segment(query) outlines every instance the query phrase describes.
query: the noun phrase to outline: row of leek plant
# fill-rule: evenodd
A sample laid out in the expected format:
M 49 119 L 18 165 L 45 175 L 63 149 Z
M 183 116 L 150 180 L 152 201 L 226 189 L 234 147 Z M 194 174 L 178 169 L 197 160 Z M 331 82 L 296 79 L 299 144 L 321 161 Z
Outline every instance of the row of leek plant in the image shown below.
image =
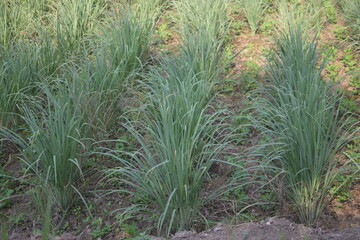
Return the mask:
M 300 221 L 309 225 L 316 223 L 330 198 L 329 190 L 333 185 L 337 176 L 347 169 L 339 167 L 339 159 L 337 155 L 346 142 L 350 140 L 354 133 L 347 116 L 340 114 L 340 106 L 342 99 L 335 86 L 324 81 L 320 75 L 326 63 L 321 61 L 320 66 L 317 50 L 317 38 L 311 34 L 311 29 L 303 28 L 305 21 L 295 21 L 290 17 L 286 28 L 282 29 L 276 39 L 276 48 L 268 60 L 269 64 L 268 72 L 270 85 L 264 88 L 264 97 L 260 99 L 257 109 L 259 113 L 259 120 L 257 124 L 269 140 L 265 146 L 264 158 L 274 171 L 272 177 L 281 176 L 282 185 L 276 187 L 285 195 L 285 199 L 292 205 Z
M 26 59 L 16 55 L 22 52 L 15 52 L 15 57 L 2 55 L 1 59 L 4 63 L 0 77 L 2 82 L 7 88 L 1 88 L 1 101 L 7 104 L 4 112 L 15 113 L 14 109 L 9 107 L 12 103 L 17 105 L 16 115 L 24 122 L 25 129 L 21 129 L 22 135 L 17 133 L 19 129 L 12 130 L 3 123 L 0 127 L 0 135 L 2 140 L 10 140 L 18 146 L 21 159 L 27 171 L 35 176 L 34 181 L 37 190 L 34 199 L 38 203 L 44 205 L 43 196 L 47 196 L 52 205 L 66 211 L 76 202 L 85 200 L 82 193 L 84 180 L 84 165 L 90 148 L 98 136 L 98 129 L 109 127 L 108 121 L 118 112 L 115 106 L 119 100 L 119 95 L 128 83 L 140 70 L 146 63 L 149 49 L 151 36 L 161 8 L 159 0 L 147 1 L 140 9 L 140 5 L 123 7 L 119 6 L 122 10 L 122 14 L 116 18 L 112 18 L 113 24 L 103 35 L 112 36 L 102 40 L 93 49 L 95 53 L 79 63 L 67 63 L 67 67 L 63 69 L 62 74 L 50 78 L 41 76 L 43 70 L 48 70 L 48 66 L 40 67 L 37 55 L 32 54 L 39 48 L 30 48 Z M 9 122 L 3 115 L 2 111 L 0 122 Z M 29 96 L 29 91 L 36 91 L 33 96 Z M 48 210 L 47 204 L 41 208 Z M 153 3 L 159 3 L 155 9 Z M 32 69 L 39 66 L 37 72 Z M 10 53 L 6 48 L 3 52 Z M 41 60 L 44 55 L 39 54 Z M 13 102 L 8 104 L 5 100 Z
M 305 15 L 309 18 L 314 26 L 318 29 L 320 29 L 324 21 L 324 11 L 325 7 L 324 5 L 324 1 L 313 0 L 307 1 L 297 1 L 277 0 L 272 1 L 264 0 L 237 0 L 243 11 L 246 18 L 252 34 L 256 34 L 259 29 L 260 25 L 264 20 L 265 16 L 269 9 L 276 9 L 279 14 L 279 21 L 283 21 L 283 10 L 285 9 L 286 13 L 289 6 L 297 10 L 298 14 Z
M 127 123 L 126 127 L 136 139 L 141 147 L 138 151 L 131 153 L 125 153 L 111 150 L 107 154 L 120 162 L 120 167 L 109 171 L 114 180 L 122 182 L 131 187 L 124 191 L 135 196 L 141 203 L 137 207 L 142 213 L 147 212 L 150 216 L 159 211 L 157 225 L 158 234 L 169 234 L 175 231 L 188 230 L 201 214 L 200 210 L 202 205 L 216 195 L 205 195 L 203 190 L 205 182 L 208 178 L 208 172 L 213 163 L 218 160 L 228 140 L 224 135 L 226 127 L 220 112 L 213 110 L 209 104 L 212 98 L 213 87 L 222 69 L 223 49 L 228 26 L 227 1 L 222 0 L 198 1 L 182 0 L 175 2 L 181 24 L 182 43 L 178 54 L 174 56 L 164 56 L 160 62 L 160 66 L 151 68 L 149 73 L 144 76 L 144 86 L 147 91 L 147 104 L 142 110 L 141 121 Z M 156 209 L 151 208 L 156 205 Z
M 48 39 L 45 39 L 38 43 L 34 42 L 22 43 L 23 42 L 14 43 L 7 47 L 3 46 L 0 50 L 0 81 L 1 85 L 0 94 L 0 126 L 10 127 L 19 123 L 19 118 L 17 117 L 19 104 L 23 101 L 24 97 L 28 95 L 36 95 L 38 91 L 35 82 L 45 82 L 54 75 L 61 63 L 60 59 L 58 57 L 57 51 Z

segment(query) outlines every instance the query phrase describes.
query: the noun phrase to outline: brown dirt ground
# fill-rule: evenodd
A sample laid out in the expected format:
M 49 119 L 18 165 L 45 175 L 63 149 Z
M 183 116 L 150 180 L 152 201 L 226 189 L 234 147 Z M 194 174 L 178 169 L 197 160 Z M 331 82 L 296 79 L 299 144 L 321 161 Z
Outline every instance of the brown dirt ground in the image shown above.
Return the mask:
M 256 223 L 251 222 L 238 225 L 228 226 L 230 225 L 219 225 L 211 229 L 200 233 L 190 232 L 180 232 L 170 239 L 175 240 L 200 240 L 204 239 L 209 240 L 282 240 L 280 239 L 289 240 L 302 240 L 306 239 L 311 240 L 325 240 L 329 239 L 336 240 L 360 240 L 360 227 L 356 227 L 343 230 L 339 230 L 331 232 L 324 231 L 320 228 L 309 228 L 300 224 L 295 224 L 284 218 L 273 217 L 267 220 Z

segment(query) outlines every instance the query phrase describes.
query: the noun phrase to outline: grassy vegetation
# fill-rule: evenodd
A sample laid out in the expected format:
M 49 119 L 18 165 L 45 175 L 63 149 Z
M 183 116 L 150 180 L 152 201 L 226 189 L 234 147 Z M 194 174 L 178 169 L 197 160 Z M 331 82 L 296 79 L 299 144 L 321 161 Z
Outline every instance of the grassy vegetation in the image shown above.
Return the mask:
M 267 8 L 267 1 L 265 0 L 258 0 L 254 1 L 248 0 L 240 0 L 241 3 L 249 25 L 252 32 L 254 34 L 256 33 L 259 27 L 259 25 L 263 18 L 263 16 Z
M 105 239 L 116 230 L 116 237 L 142 237 L 149 233 L 165 236 L 184 230 L 199 230 L 226 218 L 243 219 L 262 219 L 253 206 L 268 204 L 260 210 L 272 215 L 280 200 L 292 207 L 286 214 L 293 213 L 306 225 L 315 225 L 333 196 L 343 204 L 350 199 L 351 180 L 359 180 L 358 142 L 354 137 L 358 128 L 357 102 L 359 86 L 358 76 L 359 24 L 360 0 L 310 0 L 179 0 L 175 1 L 153 0 L 63 0 L 2 0 L 0 4 L 0 184 L 0 208 L 6 212 L 0 215 L 2 235 L 4 239 L 22 224 L 26 225 L 30 215 L 34 232 L 39 228 L 44 240 L 68 231 L 96 239 Z M 28 202 L 29 213 L 6 217 L 6 213 L 17 214 L 17 204 Z M 250 32 L 243 31 L 245 21 L 249 24 Z M 275 187 L 270 191 L 262 189 L 263 185 Z M 318 43 L 334 33 L 335 38 Z M 334 82 L 345 84 L 342 91 Z M 339 44 L 345 40 L 352 46 Z M 261 152 L 250 153 L 255 148 Z
M 96 27 L 98 22 L 103 14 L 105 2 L 104 1 L 88 0 L 83 0 L 79 1 L 73 0 L 66 0 L 58 3 L 56 7 L 57 10 L 54 21 L 56 25 L 56 39 L 58 47 L 61 49 L 61 53 L 64 54 L 70 53 L 77 50 L 81 47 L 85 47 L 86 40 L 91 34 L 95 34 L 97 30 Z
M 31 14 L 30 17 L 26 4 L 22 1 L 9 1 L 7 0 L 0 3 L 0 13 L 1 18 L 0 29 L 0 44 L 5 47 L 8 47 L 13 42 L 17 39 L 23 38 L 28 29 L 29 21 L 31 18 Z
M 184 41 L 178 56 L 170 57 L 164 57 L 159 66 L 152 69 L 149 75 L 147 75 L 145 85 L 148 90 L 148 102 L 143 112 L 144 120 L 140 125 L 146 134 L 144 138 L 138 131 L 138 124 L 130 123 L 127 128 L 137 140 L 141 146 L 141 150 L 129 155 L 131 159 L 119 158 L 115 153 L 111 156 L 120 161 L 122 168 L 110 172 L 114 174 L 120 174 L 121 178 L 119 180 L 130 185 L 134 190 L 130 192 L 141 200 L 147 206 L 155 204 L 161 210 L 157 223 L 158 235 L 164 231 L 167 235 L 175 231 L 188 230 L 192 224 L 200 215 L 200 208 L 208 199 L 203 196 L 202 189 L 210 168 L 226 144 L 217 137 L 223 130 L 219 113 L 207 114 L 211 97 L 212 88 L 220 73 L 222 50 L 225 35 L 220 35 L 226 22 L 218 24 L 218 28 L 213 28 L 211 23 L 219 20 L 226 21 L 226 17 L 222 19 L 217 16 L 226 16 L 226 12 L 217 12 L 216 6 L 222 6 L 221 10 L 226 11 L 226 5 L 221 1 L 212 1 L 210 10 L 214 15 L 205 24 L 199 19 L 188 19 L 182 31 Z M 200 1 L 195 3 L 191 9 L 195 14 L 202 14 L 201 9 L 208 6 L 207 2 Z M 180 16 L 190 16 L 183 12 L 179 12 Z M 178 11 L 184 11 L 180 7 Z
M 270 163 L 283 172 L 283 178 L 287 197 L 296 210 L 300 220 L 309 225 L 314 224 L 318 219 L 328 200 L 329 191 L 337 175 L 342 174 L 342 170 L 338 168 L 338 159 L 336 155 L 346 142 L 352 138 L 346 116 L 340 116 L 340 109 L 339 105 L 342 100 L 341 96 L 334 87 L 324 81 L 321 77 L 321 72 L 325 64 L 317 68 L 318 58 L 316 53 L 317 47 L 316 38 L 305 34 L 300 24 L 290 25 L 288 31 L 282 33 L 277 39 L 277 49 L 269 60 L 269 72 L 272 85 L 265 90 L 266 96 L 259 105 L 259 111 L 263 119 L 261 123 L 264 133 L 270 135 L 276 144 L 271 146 L 269 150 L 274 154 L 270 159 Z
M 206 0 L 193 1 L 189 0 L 181 0 L 174 3 L 176 8 L 178 12 L 177 15 L 178 20 L 181 24 L 181 32 L 185 31 L 194 32 L 203 32 L 209 35 L 213 40 L 224 37 L 227 33 L 229 24 L 228 19 L 229 19 L 228 12 L 229 1 L 227 0 L 223 1 L 215 0 L 206 1 Z
M 155 204 L 161 209 L 157 225 L 159 235 L 164 229 L 167 235 L 176 230 L 188 230 L 193 222 L 199 215 L 199 209 L 206 199 L 202 196 L 202 187 L 207 176 L 207 172 L 216 158 L 224 144 L 219 142 L 216 137 L 218 131 L 213 124 L 219 120 L 218 113 L 209 115 L 205 113 L 208 102 L 207 98 L 211 89 L 205 80 L 198 80 L 192 71 L 185 65 L 179 66 L 180 62 L 168 59 L 163 62 L 161 66 L 166 75 L 162 72 L 153 72 L 148 79 L 149 83 L 149 102 L 144 112 L 145 119 L 140 128 L 146 131 L 146 137 L 142 137 L 133 124 L 128 127 L 141 146 L 141 151 L 132 154 L 130 159 L 121 159 L 115 156 L 124 166 L 115 171 L 123 176 L 120 180 L 131 185 L 134 189 L 133 194 L 149 205 Z
M 155 24 L 159 14 L 161 5 L 159 5 L 155 10 L 157 14 L 144 11 L 147 9 L 139 11 L 141 7 L 147 7 L 139 5 L 136 11 L 129 7 L 121 9 L 119 15 L 108 27 L 104 36 L 105 49 L 103 51 L 108 55 L 108 59 L 104 59 L 109 63 L 112 70 L 118 75 L 117 77 L 119 82 L 125 82 L 134 77 L 137 72 L 146 64 L 151 41 L 151 37 L 153 33 Z M 137 16 L 136 12 L 140 12 L 139 16 Z
M 27 126 L 30 135 L 25 139 L 16 133 L 6 129 L 1 129 L 1 135 L 17 144 L 22 155 L 21 157 L 27 170 L 36 175 L 38 180 L 37 184 L 43 189 L 48 190 L 46 193 L 52 197 L 54 202 L 64 210 L 67 210 L 74 202 L 78 195 L 77 185 L 81 179 L 82 175 L 82 154 L 87 150 L 86 145 L 82 139 L 87 136 L 83 129 L 82 117 L 73 102 L 72 97 L 66 86 L 61 85 L 55 90 L 58 94 L 54 95 L 53 91 L 45 85 L 41 85 L 40 88 L 45 96 L 44 99 L 37 100 L 28 99 L 31 103 L 21 107 L 23 119 Z
M 21 103 L 26 95 L 32 95 L 36 94 L 36 90 L 35 83 L 41 81 L 41 75 L 40 60 L 39 47 L 34 44 L 15 44 L 6 49 L 2 49 L 2 58 L 0 61 L 1 68 L 0 73 L 1 93 L 0 98 L 0 126 L 10 126 L 16 123 L 18 119 L 15 114 L 19 113 L 18 105 Z
M 350 1 L 352 0 L 346 0 L 342 1 L 338 1 L 343 11 L 345 17 L 350 28 L 351 35 L 350 38 L 353 43 L 353 45 L 358 52 L 360 49 L 360 42 L 359 44 L 360 38 L 360 29 L 359 25 L 360 21 L 360 1 L 358 0 Z

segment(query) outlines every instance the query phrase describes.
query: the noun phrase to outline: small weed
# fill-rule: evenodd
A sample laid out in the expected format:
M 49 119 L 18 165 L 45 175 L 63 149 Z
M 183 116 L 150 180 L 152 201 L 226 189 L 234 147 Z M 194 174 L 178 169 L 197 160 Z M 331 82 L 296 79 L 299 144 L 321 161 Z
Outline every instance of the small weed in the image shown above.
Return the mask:
M 344 53 L 346 53 L 343 57 L 341 61 L 347 68 L 347 70 L 351 70 L 356 66 L 357 62 L 354 56 L 351 51 L 351 50 L 347 49 L 349 50 L 345 50 Z
M 8 221 L 11 225 L 15 226 L 19 226 L 19 225 L 24 223 L 26 220 L 26 218 L 25 213 L 18 213 L 18 214 L 14 216 L 10 216 L 8 219 Z
M 335 35 L 335 39 L 338 40 L 340 40 L 341 41 L 346 39 L 347 37 L 347 29 L 343 27 L 339 26 L 337 26 L 333 31 Z
M 241 111 L 240 112 L 234 119 L 234 127 L 236 128 L 237 138 L 236 144 L 244 144 L 248 143 L 248 139 L 247 137 L 251 130 L 251 121 L 250 119 L 252 115 L 252 113 L 250 110 L 246 109 Z
M 342 90 L 340 89 L 341 92 L 344 96 L 341 103 L 340 107 L 342 114 L 350 112 L 355 113 L 358 111 L 358 105 L 355 99 L 356 99 L 356 95 L 353 93 L 346 90 Z
M 252 90 L 253 90 L 258 87 L 258 84 L 254 78 L 250 75 L 246 75 L 248 74 L 244 75 L 242 79 L 241 80 L 241 87 L 242 91 L 244 91 L 246 93 L 251 91 Z
M 279 239 L 280 240 L 286 240 L 287 239 L 286 234 L 282 231 L 281 230 L 279 236 L 280 234 Z
M 257 63 L 250 60 L 246 61 L 244 64 L 245 68 L 246 66 L 246 71 L 244 71 L 241 77 L 241 90 L 246 93 L 258 87 L 258 83 L 257 83 L 256 79 L 258 79 L 261 68 Z
M 91 230 L 90 235 L 95 239 L 100 239 L 109 233 L 110 233 L 111 229 L 111 225 L 108 223 L 104 223 L 102 218 L 100 216 L 92 221 L 90 225 L 91 225 Z
M 260 220 L 258 218 L 248 213 L 243 213 L 238 215 L 238 220 L 241 222 L 248 222 Z
M 240 19 L 237 19 L 233 20 L 230 26 L 230 31 L 233 35 L 237 35 L 237 36 L 241 34 L 242 28 L 243 27 L 245 23 Z
M 354 176 L 352 175 L 338 175 L 336 179 L 336 184 L 330 189 L 330 193 L 332 196 L 336 196 L 335 199 L 336 199 L 338 203 L 343 203 L 347 201 L 352 197 L 350 193 L 351 187 L 354 181 Z M 347 147 L 346 154 L 352 158 L 355 159 L 360 157 L 360 152 L 359 154 L 356 150 L 355 144 L 348 144 Z
M 224 196 L 225 198 L 233 203 L 233 207 L 234 211 L 239 211 L 239 212 L 238 216 L 241 218 L 248 213 L 244 212 L 242 213 L 242 209 L 246 206 L 248 205 L 249 199 L 248 195 L 247 194 L 247 187 L 246 183 L 244 186 L 244 181 L 248 181 L 244 179 L 242 179 L 242 176 L 244 176 L 244 172 L 243 168 L 245 167 L 245 162 L 241 161 L 240 161 L 232 156 L 226 156 L 225 159 L 229 164 L 232 164 L 237 167 L 235 167 L 231 174 L 231 181 L 233 181 L 237 182 L 239 178 L 243 182 L 225 193 Z M 236 221 L 238 220 L 240 219 L 236 219 Z
M 136 224 L 137 223 L 133 221 L 129 224 L 123 224 L 123 226 L 122 227 L 124 232 L 129 235 L 134 237 L 135 236 L 136 236 L 140 234 L 140 230 Z
M 245 240 L 247 240 L 249 237 L 249 232 L 245 232 L 243 233 L 242 234 L 242 238 Z
M 327 74 L 330 79 L 332 79 L 336 80 L 336 76 L 337 77 L 339 73 L 338 71 L 340 67 L 341 66 L 339 66 L 335 64 L 331 64 L 327 65 L 326 69 L 328 74 Z
M 260 25 L 260 30 L 263 34 L 267 35 L 271 35 L 272 34 L 274 29 L 276 25 L 276 21 L 274 19 L 270 19 L 270 18 L 266 20 L 265 20 L 261 26 Z
M 67 221 L 63 224 L 62 224 L 60 228 L 56 229 L 55 233 L 57 234 L 55 235 L 60 235 L 67 231 L 69 229 L 70 225 L 71 224 Z
M 0 215 L 0 224 L 1 238 L 4 240 L 8 240 L 8 226 L 7 226 L 8 224 L 6 220 L 6 218 L 1 212 Z
M 347 150 L 345 152 L 351 157 L 355 159 L 358 158 L 360 158 L 360 153 L 358 147 L 360 143 L 360 141 L 358 138 L 357 140 L 353 140 L 355 141 L 351 144 L 349 144 L 346 146 Z
M 78 216 L 80 215 L 82 211 L 81 212 L 82 208 L 79 206 L 75 206 L 73 207 L 72 207 L 70 211 L 71 213 L 72 214 Z
M 118 141 L 115 147 L 116 150 L 121 151 L 129 150 L 130 151 L 135 149 L 135 142 L 134 144 L 135 139 L 130 135 L 129 134 L 125 134 L 125 135 L 119 137 Z
M 4 169 L 1 166 L 0 169 L 0 186 L 1 184 L 0 193 L 0 209 L 4 207 L 8 207 L 9 206 L 11 202 L 9 198 L 14 192 L 10 185 L 10 180 L 8 180 L 3 176 L 9 176 L 9 172 Z
M 266 192 L 262 192 L 260 196 L 261 202 L 266 203 L 259 206 L 266 211 L 274 211 L 275 209 L 275 205 L 270 203 L 277 201 L 276 200 L 276 196 L 274 192 L 275 191 L 270 191 Z
M 244 64 L 247 69 L 247 71 L 250 75 L 255 76 L 261 71 L 261 68 L 256 62 L 249 60 L 244 63 Z M 249 45 L 250 47 L 250 44 Z
M 248 201 L 249 199 L 246 193 L 246 191 L 245 187 L 240 187 L 242 188 L 237 188 L 231 191 L 226 192 L 224 196 L 225 198 L 229 200 L 236 199 L 237 203 L 241 205 Z M 232 174 L 233 177 L 237 177 L 235 176 L 239 173 L 235 169 L 233 173 Z M 234 163 L 234 164 L 238 164 L 238 163 L 234 161 L 233 161 L 230 157 L 228 161 Z
M 252 52 L 253 48 L 254 50 L 255 44 L 250 42 L 249 44 L 248 42 L 248 44 L 242 53 L 246 56 L 250 58 L 253 56 L 253 50 Z
M 353 76 L 350 77 L 350 86 L 354 87 L 353 91 L 352 91 L 354 95 L 355 97 L 355 95 L 359 95 L 360 93 L 360 74 Z M 359 72 L 360 72 L 360 69 L 356 70 Z
M 344 175 L 346 176 L 339 176 L 337 179 L 337 185 L 344 185 L 339 189 L 337 189 L 337 186 L 333 187 L 331 191 L 333 191 L 334 195 L 336 195 L 336 199 L 339 203 L 343 203 L 345 202 L 353 196 L 350 194 L 351 182 L 353 181 L 353 177 L 348 175 Z
M 234 90 L 234 89 L 236 85 L 237 84 L 235 80 L 230 78 L 225 78 L 225 79 L 221 81 L 221 82 L 217 87 L 220 92 L 225 95 L 229 95 L 233 94 Z
M 335 7 L 332 2 L 331 0 L 326 0 L 324 1 L 325 15 L 326 17 L 328 22 L 332 24 L 336 24 L 337 22 L 336 11 Z
M 91 220 L 91 216 L 86 216 L 83 220 L 84 223 L 89 223 Z
M 235 46 L 234 45 L 230 43 L 231 39 L 230 35 L 227 35 L 228 40 L 226 40 L 227 43 L 224 49 L 223 60 L 224 72 L 229 72 L 234 66 L 233 59 L 234 61 L 234 54 L 235 56 L 234 50 L 233 50 Z
M 159 26 L 157 30 L 157 34 L 159 38 L 163 41 L 165 41 L 165 42 L 170 40 L 172 36 L 170 29 L 170 25 L 167 21 L 166 23 L 164 23 Z
M 135 240 L 154 240 L 154 238 L 148 236 L 144 233 L 140 233 L 138 236 L 131 238 L 128 239 Z
M 327 60 L 330 61 L 335 61 L 336 59 L 338 49 L 333 45 L 326 44 L 324 47 L 324 49 L 322 53 L 323 58 L 324 57 L 327 57 Z
M 348 198 L 349 200 L 352 196 L 349 192 L 346 192 L 342 193 L 342 195 L 338 196 L 337 201 L 340 203 L 344 203 L 348 201 Z

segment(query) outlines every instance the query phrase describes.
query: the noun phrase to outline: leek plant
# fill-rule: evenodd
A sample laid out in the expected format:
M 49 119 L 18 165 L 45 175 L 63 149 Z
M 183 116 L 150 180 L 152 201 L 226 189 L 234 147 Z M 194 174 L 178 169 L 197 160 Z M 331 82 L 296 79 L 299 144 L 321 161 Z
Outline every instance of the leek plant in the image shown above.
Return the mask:
M 268 149 L 266 157 L 271 165 L 282 173 L 286 197 L 293 206 L 301 222 L 310 225 L 314 224 L 319 218 L 329 198 L 329 191 L 332 186 L 337 175 L 342 173 L 342 169 L 338 165 L 338 159 L 337 154 L 352 135 L 346 116 L 340 116 L 340 105 L 342 98 L 334 87 L 324 81 L 321 76 L 325 63 L 318 64 L 317 46 L 316 37 L 310 35 L 310 31 L 303 29 L 302 24 L 300 22 L 293 24 L 289 24 L 288 30 L 280 33 L 277 39 L 277 48 L 269 59 L 269 72 L 271 86 L 265 87 L 264 96 L 261 100 L 258 109 L 260 116 L 259 125 L 265 135 L 269 136 Z
M 321 30 L 322 26 L 326 20 L 324 4 L 324 1 L 312 0 L 308 1 L 306 1 L 304 2 L 305 6 L 304 6 L 307 17 L 310 18 L 312 23 L 315 28 L 319 31 Z
M 56 25 L 56 36 L 58 47 L 64 55 L 73 51 L 79 50 L 85 43 L 87 38 L 95 34 L 96 27 L 98 23 L 97 22 L 102 15 L 105 8 L 104 2 L 95 0 L 65 0 L 58 3 L 57 10 L 54 21 Z
M 13 42 L 11 46 L 0 48 L 0 82 L 1 86 L 0 91 L 0 126 L 5 126 L 9 127 L 15 124 L 20 118 L 16 116 L 19 112 L 19 106 L 26 96 L 36 95 L 38 91 L 37 82 L 46 82 L 53 78 L 65 60 L 62 59 L 58 49 L 53 44 L 46 34 L 43 39 L 41 39 L 39 43 L 29 42 L 17 43 Z
M 183 44 L 180 48 L 180 52 L 179 57 L 182 58 L 182 61 L 186 62 L 191 69 L 197 74 L 197 78 L 201 80 L 208 81 L 208 84 L 211 85 L 219 80 L 219 75 L 223 70 L 224 66 L 223 63 L 225 59 L 224 47 L 225 43 L 224 44 L 225 39 L 223 38 L 216 40 L 210 38 L 207 32 L 204 29 L 203 31 L 192 33 L 189 31 L 184 33 Z
M 137 17 L 139 18 L 140 22 L 147 24 L 149 29 L 154 29 L 155 25 L 159 19 L 166 5 L 166 1 L 164 0 L 139 0 L 134 2 L 133 7 L 135 9 Z
M 227 143 L 227 137 L 219 138 L 227 128 L 219 112 L 212 110 L 209 104 L 213 88 L 222 69 L 221 62 L 223 55 L 223 45 L 227 29 L 226 3 L 222 1 L 190 1 L 184 0 L 176 3 L 179 10 L 179 16 L 190 16 L 183 24 L 182 33 L 183 43 L 177 56 L 164 57 L 158 68 L 151 68 L 150 73 L 144 76 L 145 80 L 144 85 L 148 94 L 148 102 L 143 111 L 143 122 L 129 122 L 126 126 L 140 145 L 141 149 L 134 153 L 129 153 L 127 158 L 120 157 L 125 154 L 118 151 L 106 153 L 121 162 L 121 167 L 110 171 L 113 176 L 122 176 L 118 180 L 130 186 L 132 190 L 126 191 L 146 203 L 144 208 L 153 213 L 148 207 L 155 205 L 160 211 L 157 227 L 159 235 L 164 233 L 168 235 L 175 231 L 188 230 L 196 219 L 201 216 L 200 209 L 202 205 L 217 195 L 215 194 L 205 196 L 202 190 L 204 183 L 208 178 L 208 171 L 211 166 L 219 157 Z M 191 15 L 185 15 L 185 11 L 193 11 Z M 199 15 L 207 18 L 202 20 Z M 204 13 L 204 8 L 210 10 Z M 182 5 L 187 9 L 181 9 Z
M 103 41 L 105 46 L 105 50 L 108 55 L 109 68 L 118 73 L 118 81 L 123 83 L 132 78 L 143 66 L 148 61 L 151 40 L 158 14 L 161 7 L 160 5 L 155 9 L 148 7 L 147 9 L 148 3 L 144 6 L 139 6 L 134 9 L 128 6 L 121 10 L 120 16 L 114 16 L 115 20 L 112 20 L 106 31 L 105 30 Z
M 320 31 L 323 23 L 322 15 L 323 13 L 322 1 L 316 1 L 318 0 L 310 1 L 302 1 L 298 3 L 289 2 L 286 0 L 276 0 L 275 2 L 279 15 L 276 20 L 281 31 L 286 31 L 289 27 L 289 23 L 293 24 L 295 22 L 303 22 L 305 26 L 303 28 L 307 30 L 313 27 L 316 31 Z
M 15 0 L 2 0 L 0 3 L 0 45 L 7 47 L 11 45 L 15 40 L 17 40 L 26 38 L 28 29 L 32 22 L 32 17 L 23 1 Z
M 197 1 L 182 0 L 175 3 L 178 11 L 178 18 L 182 21 L 181 28 L 181 35 L 183 43 L 180 48 L 179 56 L 196 74 L 198 79 L 207 81 L 210 85 L 217 81 L 219 75 L 223 69 L 222 63 L 224 60 L 224 49 L 229 28 L 228 6 L 229 2 L 216 0 L 204 1 L 203 0 Z
M 257 31 L 259 27 L 260 22 L 262 21 L 266 10 L 268 8 L 267 4 L 268 0 L 239 0 L 244 12 L 251 30 L 254 35 Z
M 131 123 L 126 126 L 142 147 L 138 152 L 128 154 L 130 158 L 122 158 L 116 153 L 109 154 L 121 162 L 121 167 L 110 172 L 116 176 L 122 176 L 119 180 L 131 186 L 131 193 L 143 202 L 148 203 L 144 208 L 154 214 L 147 206 L 155 204 L 160 211 L 157 227 L 159 235 L 164 233 L 168 235 L 174 231 L 189 230 L 194 220 L 200 215 L 200 208 L 208 199 L 202 191 L 210 167 L 217 158 L 226 144 L 217 137 L 223 130 L 223 124 L 218 112 L 211 114 L 206 113 L 209 107 L 208 102 L 208 96 L 211 90 L 207 81 L 199 80 L 194 72 L 181 62 L 171 59 L 167 59 L 162 62 L 159 70 L 154 70 L 147 78 L 148 97 L 149 101 L 143 113 L 144 119 L 139 128 L 147 134 L 142 136 L 137 127 L 138 123 Z
M 55 14 L 56 8 L 56 2 L 58 1 L 52 0 L 23 0 L 26 4 L 29 11 L 32 15 L 35 20 L 36 18 L 37 23 L 39 23 L 43 25 L 48 25 L 51 21 L 51 14 Z
M 201 32 L 208 34 L 209 38 L 214 41 L 226 37 L 228 32 L 229 24 L 229 17 L 228 10 L 230 1 L 226 0 L 199 0 L 195 1 L 189 0 L 182 0 L 174 2 L 176 8 L 178 12 L 177 17 L 178 21 L 181 25 L 181 30 L 184 40 L 188 35 L 189 31 L 191 33 L 189 34 Z
M 48 189 L 48 193 L 51 197 L 53 202 L 64 210 L 67 210 L 73 204 L 75 200 L 80 199 L 78 185 L 81 181 L 82 176 L 83 154 L 87 148 L 83 137 L 87 135 L 83 130 L 83 121 L 78 109 L 73 103 L 72 96 L 64 85 L 57 86 L 56 90 L 52 90 L 42 83 L 39 87 L 42 91 L 44 98 L 39 101 L 35 100 L 29 100 L 28 103 L 22 106 L 22 116 L 26 124 L 29 137 L 25 139 L 11 130 L 4 128 L 0 128 L 0 133 L 3 138 L 13 141 L 17 145 L 22 156 L 21 158 L 29 172 L 35 174 L 42 189 Z
M 360 51 L 360 0 L 345 0 L 341 1 L 338 1 L 343 11 L 345 17 L 350 28 L 351 35 L 350 39 L 353 43 L 354 46 L 357 51 Z
M 84 120 L 88 125 L 94 137 L 99 140 L 102 139 L 104 133 L 112 127 L 120 112 L 117 106 L 119 101 L 120 93 L 124 91 L 124 87 L 119 80 L 119 72 L 117 69 L 113 70 L 107 66 L 107 57 L 106 52 L 100 49 L 95 55 L 93 60 L 88 58 L 82 65 L 73 67 L 69 78 L 72 79 L 72 86 L 71 91 L 73 91 L 77 104 L 83 115 Z M 77 71 L 76 69 L 81 69 L 81 71 Z
M 19 113 L 18 106 L 24 98 L 25 95 L 32 95 L 36 94 L 36 90 L 35 83 L 40 81 L 41 69 L 38 63 L 40 58 L 39 49 L 35 44 L 13 44 L 7 48 L 3 48 L 1 52 L 0 65 L 0 86 L 1 84 L 0 92 L 0 126 L 10 126 L 16 123 L 19 119 L 15 113 Z
M 61 51 L 61 48 L 60 48 L 54 44 L 51 38 L 47 33 L 43 32 L 36 45 L 37 45 L 39 58 L 38 60 L 38 64 L 41 74 L 42 79 L 55 78 L 65 64 L 66 62 L 66 58 L 65 60 L 64 55 Z

